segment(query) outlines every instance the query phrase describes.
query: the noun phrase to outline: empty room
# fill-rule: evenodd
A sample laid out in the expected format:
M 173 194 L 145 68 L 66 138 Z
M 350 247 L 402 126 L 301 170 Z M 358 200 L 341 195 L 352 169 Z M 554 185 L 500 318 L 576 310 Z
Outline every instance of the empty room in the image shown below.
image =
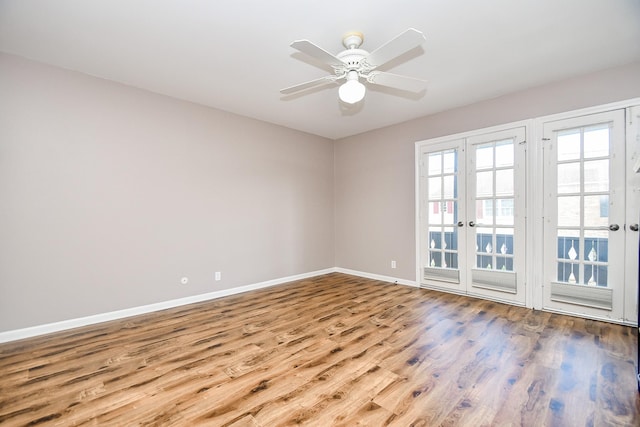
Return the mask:
M 0 426 L 292 426 L 640 426 L 638 343 L 640 180 L 640 2 L 636 0 L 337 1 L 61 0 L 0 0 Z

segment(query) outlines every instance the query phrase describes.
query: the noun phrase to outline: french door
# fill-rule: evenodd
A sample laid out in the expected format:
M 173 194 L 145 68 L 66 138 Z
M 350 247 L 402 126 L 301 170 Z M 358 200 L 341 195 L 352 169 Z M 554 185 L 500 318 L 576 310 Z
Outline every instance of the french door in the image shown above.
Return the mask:
M 547 122 L 542 125 L 544 160 L 544 276 L 543 302 L 544 308 L 615 320 L 636 321 L 637 286 L 638 208 L 637 177 L 629 171 L 629 165 L 634 147 L 637 133 L 629 135 L 629 144 L 626 140 L 625 109 Z M 630 158 L 626 158 L 628 147 Z
M 420 151 L 419 213 L 421 285 L 521 304 L 525 303 L 524 235 L 525 223 L 525 145 L 525 131 L 523 127 L 479 134 L 421 146 Z
M 421 152 L 420 169 L 420 257 L 423 270 L 422 283 L 451 290 L 465 292 L 466 258 L 467 236 L 464 231 L 465 219 L 465 190 L 466 184 L 464 171 L 465 157 L 464 140 L 454 140 L 423 147 Z

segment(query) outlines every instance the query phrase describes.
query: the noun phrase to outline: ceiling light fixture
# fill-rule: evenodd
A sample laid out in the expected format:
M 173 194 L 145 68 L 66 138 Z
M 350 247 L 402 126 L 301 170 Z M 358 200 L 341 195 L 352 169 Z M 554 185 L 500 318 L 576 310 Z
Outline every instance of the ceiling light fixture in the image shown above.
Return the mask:
M 357 71 L 351 70 L 347 74 L 345 83 L 341 85 L 338 91 L 340 100 L 346 103 L 350 104 L 354 104 L 360 101 L 364 98 L 366 92 L 366 88 L 363 84 L 359 82 L 358 73 Z

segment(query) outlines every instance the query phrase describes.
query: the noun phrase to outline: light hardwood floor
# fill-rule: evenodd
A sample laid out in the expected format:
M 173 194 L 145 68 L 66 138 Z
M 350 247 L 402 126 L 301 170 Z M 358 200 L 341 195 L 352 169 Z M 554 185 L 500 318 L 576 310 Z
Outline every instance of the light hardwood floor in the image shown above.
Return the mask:
M 570 317 L 335 273 L 230 297 L 30 339 L 0 345 L 0 425 L 159 425 L 272 426 L 286 425 L 453 426 L 638 426 L 640 405 L 635 379 L 636 337 L 628 327 Z

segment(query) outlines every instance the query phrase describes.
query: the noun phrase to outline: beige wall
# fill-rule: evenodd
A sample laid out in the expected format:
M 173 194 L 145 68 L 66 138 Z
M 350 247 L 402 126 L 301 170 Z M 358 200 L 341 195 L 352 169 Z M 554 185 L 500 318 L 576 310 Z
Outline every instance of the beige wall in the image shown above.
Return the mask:
M 334 267 L 333 141 L 44 65 L 7 55 L 0 55 L 0 332 L 181 298 Z M 222 272 L 222 281 L 214 281 L 214 271 Z M 180 285 L 181 276 L 189 276 L 188 285 Z
M 640 97 L 640 63 L 636 63 L 509 95 L 340 140 L 335 143 L 336 266 L 349 269 L 415 281 L 415 229 L 414 142 L 422 140 L 606 103 Z M 397 269 L 391 269 L 390 260 L 397 260 Z

